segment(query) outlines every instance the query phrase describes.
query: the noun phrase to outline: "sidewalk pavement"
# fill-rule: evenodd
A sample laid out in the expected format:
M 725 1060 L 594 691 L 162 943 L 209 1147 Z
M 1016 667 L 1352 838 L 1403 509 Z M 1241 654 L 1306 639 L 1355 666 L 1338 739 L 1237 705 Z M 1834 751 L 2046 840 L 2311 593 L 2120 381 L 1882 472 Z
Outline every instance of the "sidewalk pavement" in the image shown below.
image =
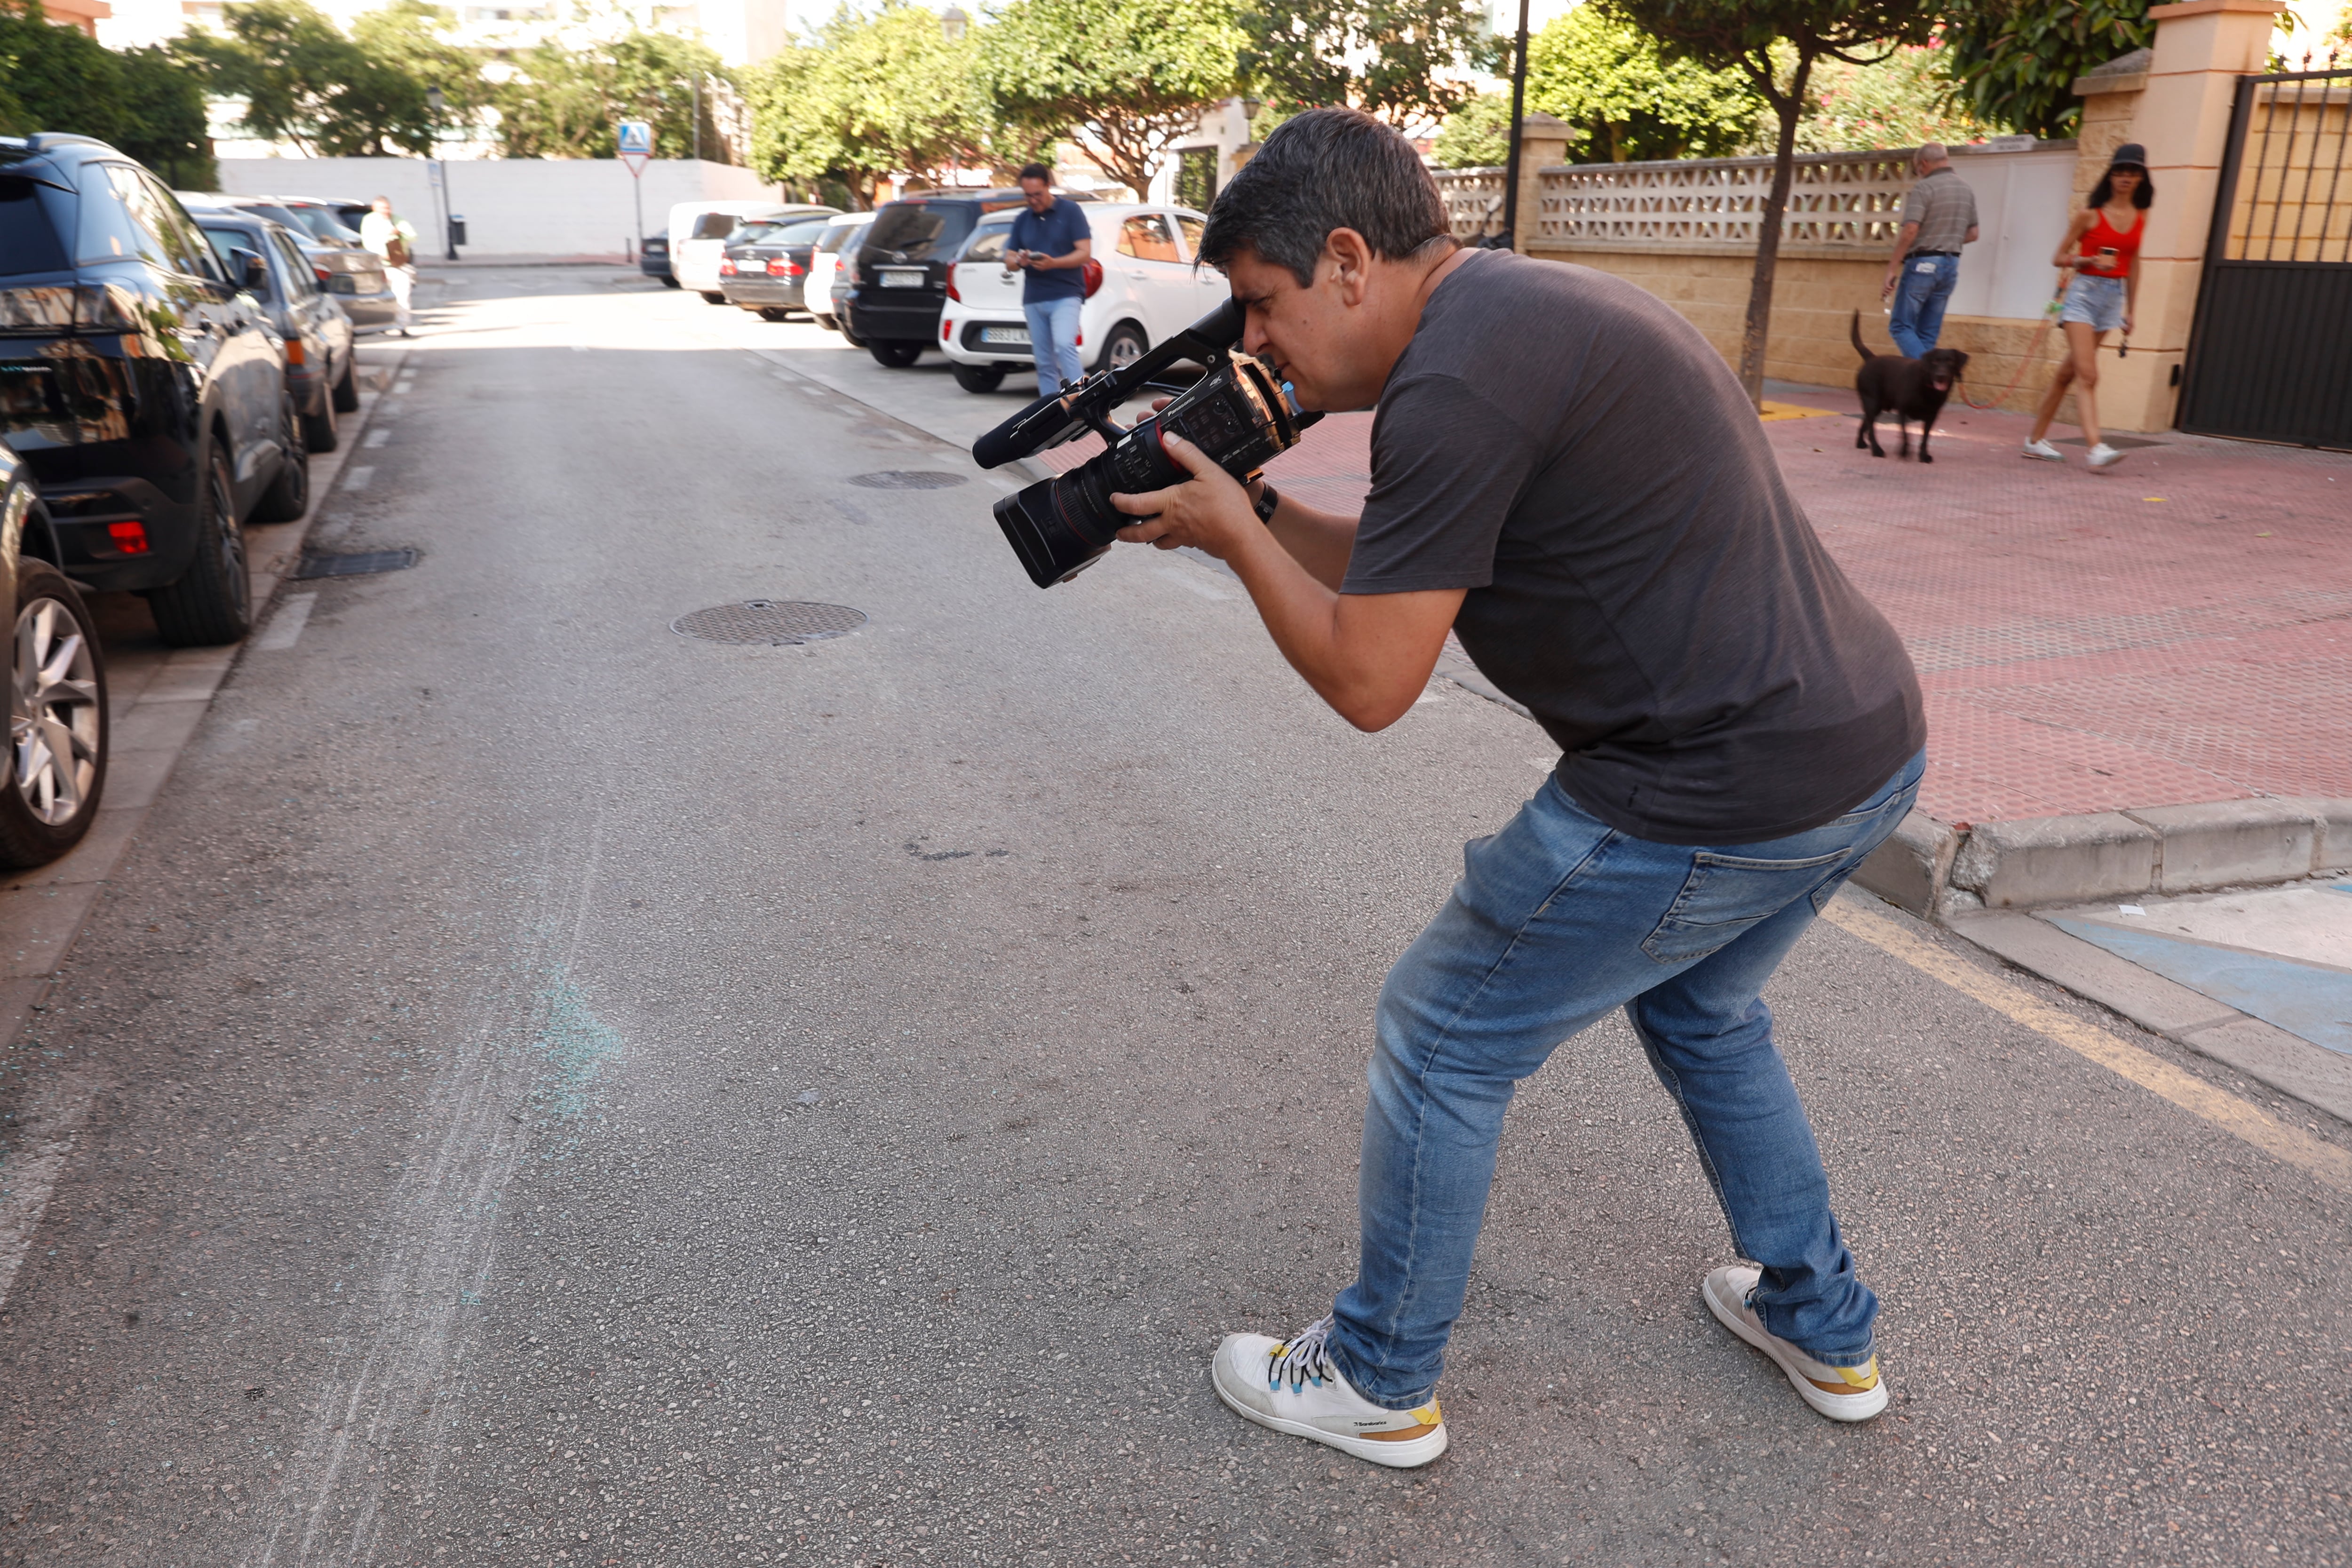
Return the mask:
M 2352 1121 L 2352 879 L 2322 874 L 2352 863 L 2352 456 L 2193 437 L 2119 438 L 2126 459 L 2097 472 L 2062 426 L 2064 466 L 2021 458 L 2027 418 L 1948 405 L 1928 465 L 1858 450 L 1853 391 L 1773 383 L 1765 430 L 1790 487 L 1835 558 L 1902 631 L 1921 673 L 1932 738 L 1919 811 L 1859 880 L 1916 912 L 1940 916 L 1980 946 L 2294 1096 Z M 1298 499 L 1352 510 L 1370 484 L 1370 415 L 1329 416 L 1268 468 L 1268 478 Z M 1092 437 L 1045 456 L 1066 468 L 1099 448 Z M 1439 672 L 1499 698 L 1455 658 Z

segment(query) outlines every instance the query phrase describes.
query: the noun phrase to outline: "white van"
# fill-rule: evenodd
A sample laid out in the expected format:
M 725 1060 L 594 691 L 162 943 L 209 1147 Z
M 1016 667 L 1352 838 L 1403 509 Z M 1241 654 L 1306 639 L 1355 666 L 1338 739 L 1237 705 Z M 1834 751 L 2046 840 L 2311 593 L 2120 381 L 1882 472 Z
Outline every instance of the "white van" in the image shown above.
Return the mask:
M 762 201 L 710 199 L 676 204 L 670 210 L 667 229 L 671 268 L 679 287 L 699 292 L 707 301 L 719 305 L 727 302 L 719 284 L 719 266 L 727 237 L 747 217 L 814 216 L 833 215 L 837 209 L 820 205 Z

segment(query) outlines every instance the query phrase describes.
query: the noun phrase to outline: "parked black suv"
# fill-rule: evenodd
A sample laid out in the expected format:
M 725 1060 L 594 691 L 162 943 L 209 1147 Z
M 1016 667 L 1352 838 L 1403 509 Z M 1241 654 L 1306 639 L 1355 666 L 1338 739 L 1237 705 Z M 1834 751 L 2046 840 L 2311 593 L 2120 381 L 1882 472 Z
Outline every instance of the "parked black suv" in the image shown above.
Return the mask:
M 299 520 L 308 504 L 308 458 L 284 374 L 284 344 L 245 286 L 266 280 L 266 262 L 252 258 L 249 277 L 230 278 L 185 210 L 159 179 L 111 147 L 84 136 L 46 133 L 0 139 L 0 436 L 31 468 L 55 530 L 65 571 L 87 588 L 143 593 L 164 640 L 181 647 L 236 642 L 249 629 L 252 608 L 241 522 Z
M 971 191 L 941 191 L 909 197 L 882 205 L 854 256 L 844 254 L 834 296 L 838 302 L 846 291 L 849 335 L 865 344 L 877 363 L 897 368 L 913 364 L 926 348 L 936 345 L 946 294 L 946 270 L 982 215 L 1024 205 L 1024 195 L 1019 188 Z M 1064 194 L 1063 199 L 1087 200 L 1091 197 Z

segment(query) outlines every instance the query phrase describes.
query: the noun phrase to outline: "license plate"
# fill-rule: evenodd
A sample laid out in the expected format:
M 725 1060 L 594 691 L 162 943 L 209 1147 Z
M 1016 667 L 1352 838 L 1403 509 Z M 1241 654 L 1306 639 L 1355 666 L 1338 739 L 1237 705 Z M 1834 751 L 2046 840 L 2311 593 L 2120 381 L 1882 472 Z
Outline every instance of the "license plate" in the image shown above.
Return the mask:
M 1030 345 L 1030 335 L 1024 327 L 1002 326 L 998 327 L 984 327 L 979 334 L 980 341 L 983 343 L 1026 347 Z
M 920 270 L 893 270 L 884 269 L 880 275 L 881 286 L 887 288 L 920 288 L 925 284 L 926 273 Z

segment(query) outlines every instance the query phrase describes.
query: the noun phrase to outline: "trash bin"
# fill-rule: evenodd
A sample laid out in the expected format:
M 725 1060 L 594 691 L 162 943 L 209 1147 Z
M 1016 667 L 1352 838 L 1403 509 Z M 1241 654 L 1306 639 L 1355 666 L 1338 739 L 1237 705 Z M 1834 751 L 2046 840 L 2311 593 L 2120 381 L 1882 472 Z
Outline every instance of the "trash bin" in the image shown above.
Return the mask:
M 451 214 L 448 220 L 448 243 L 453 249 L 468 244 L 466 218 L 461 215 Z

